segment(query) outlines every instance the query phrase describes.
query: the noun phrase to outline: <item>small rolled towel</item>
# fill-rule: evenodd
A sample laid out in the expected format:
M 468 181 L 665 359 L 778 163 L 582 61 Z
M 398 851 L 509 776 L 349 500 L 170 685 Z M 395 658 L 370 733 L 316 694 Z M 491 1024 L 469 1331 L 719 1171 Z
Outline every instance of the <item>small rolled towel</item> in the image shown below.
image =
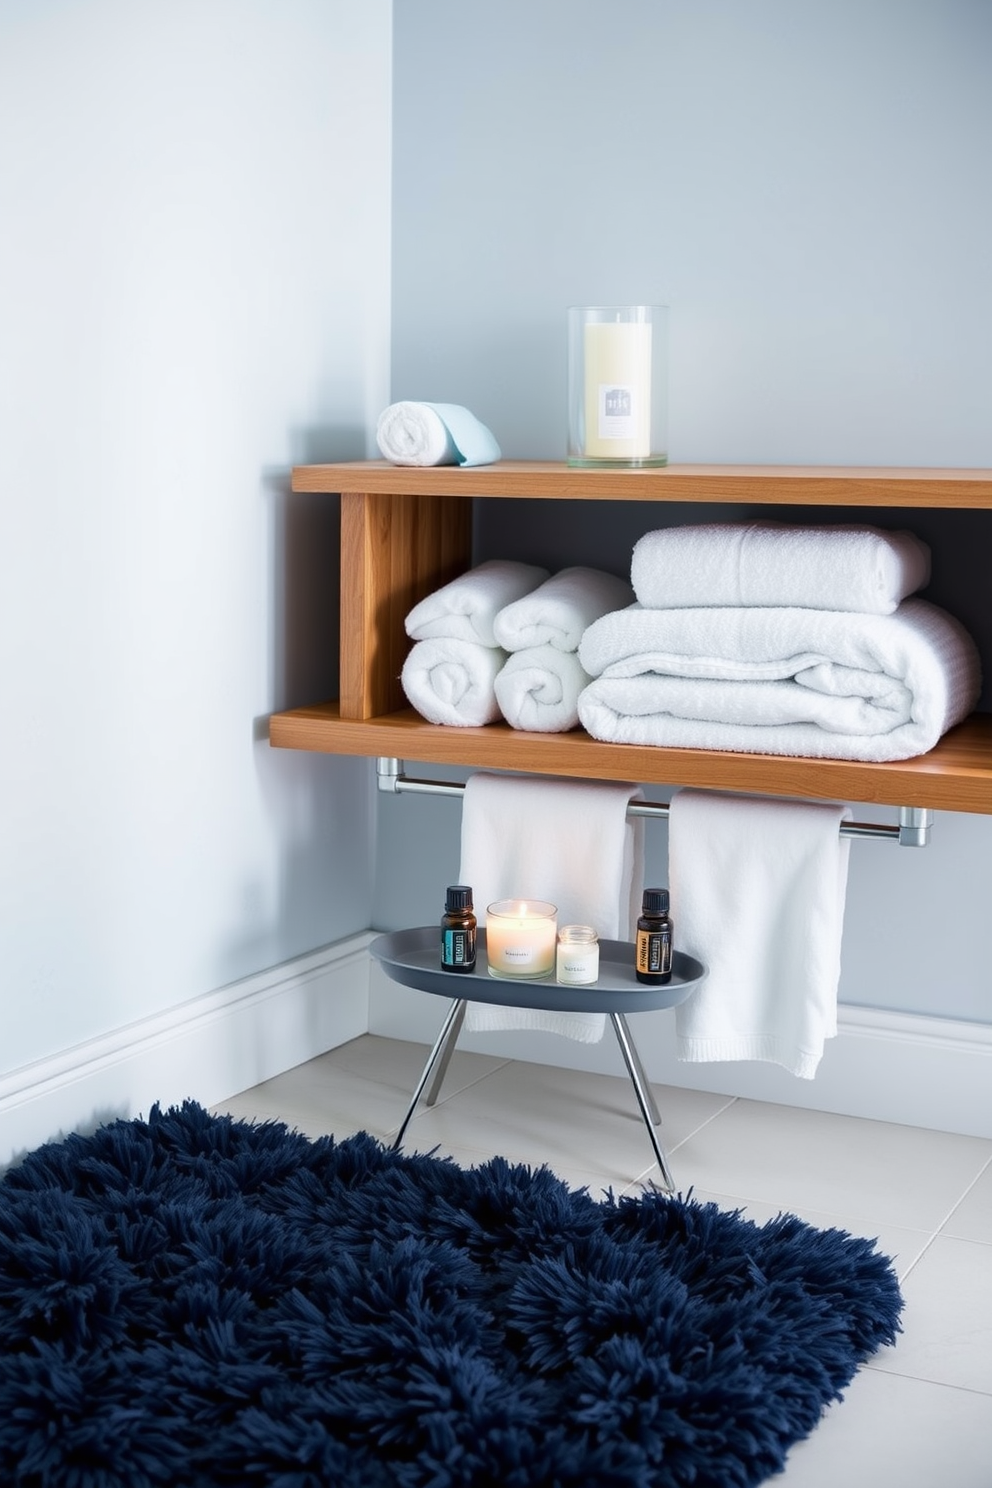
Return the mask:
M 574 651 L 564 652 L 551 645 L 542 645 L 511 653 L 495 681 L 496 698 L 504 718 L 513 728 L 542 732 L 565 732 L 578 725 L 578 697 L 590 680 Z
M 511 560 L 493 559 L 485 562 L 459 576 L 423 599 L 410 610 L 405 619 L 406 630 L 411 639 L 456 638 L 492 647 L 498 645 L 494 632 L 494 621 L 500 610 L 533 590 L 548 577 L 548 569 Z
M 975 707 L 981 687 L 980 661 L 975 643 L 956 619 L 927 601 L 911 597 L 887 616 L 793 608 L 644 609 L 637 605 L 599 619 L 586 633 L 579 648 L 580 661 L 594 679 L 578 698 L 580 723 L 596 738 L 607 742 L 871 761 L 899 760 L 923 754 Z
M 587 567 L 574 566 L 559 571 L 524 597 L 509 604 L 496 615 L 493 629 L 497 643 L 509 652 L 551 645 L 562 652 L 575 651 L 586 628 L 603 615 L 629 605 L 635 597 L 627 581 L 610 573 Z
M 445 403 L 401 401 L 388 406 L 379 416 L 376 429 L 377 444 L 384 458 L 396 464 L 412 466 L 432 466 L 450 464 L 473 466 L 497 462 L 501 456 L 499 445 L 490 430 L 464 406 Z
M 402 667 L 401 682 L 406 696 L 417 712 L 431 723 L 461 727 L 482 726 L 499 719 L 500 711 L 494 688 L 496 678 L 507 657 L 501 649 L 450 637 L 438 637 L 417 642 L 411 649 Z
M 903 599 L 923 588 L 930 578 L 930 548 L 908 531 L 891 532 L 866 526 L 801 527 L 769 522 L 742 524 L 709 524 L 673 527 L 648 533 L 636 542 L 631 560 L 631 580 L 638 602 L 649 609 L 712 606 L 748 607 L 753 606 L 796 607 L 877 614 L 891 614 Z

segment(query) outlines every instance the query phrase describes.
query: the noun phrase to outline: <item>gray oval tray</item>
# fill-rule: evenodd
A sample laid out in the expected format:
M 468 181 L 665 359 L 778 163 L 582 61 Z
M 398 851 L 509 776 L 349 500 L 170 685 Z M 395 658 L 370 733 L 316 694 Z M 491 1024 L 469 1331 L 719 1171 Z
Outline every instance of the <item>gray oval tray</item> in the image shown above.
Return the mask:
M 666 984 L 651 986 L 637 982 L 634 967 L 634 944 L 624 941 L 600 940 L 600 976 L 595 984 L 577 987 L 559 985 L 554 979 L 508 980 L 489 976 L 485 931 L 478 930 L 476 970 L 470 973 L 451 973 L 440 968 L 440 927 L 426 926 L 380 935 L 370 946 L 371 954 L 379 960 L 388 976 L 402 985 L 443 996 L 514 1007 L 571 1012 L 637 1012 L 672 1007 L 686 1000 L 706 972 L 701 962 L 679 951 L 674 952 L 672 980 Z

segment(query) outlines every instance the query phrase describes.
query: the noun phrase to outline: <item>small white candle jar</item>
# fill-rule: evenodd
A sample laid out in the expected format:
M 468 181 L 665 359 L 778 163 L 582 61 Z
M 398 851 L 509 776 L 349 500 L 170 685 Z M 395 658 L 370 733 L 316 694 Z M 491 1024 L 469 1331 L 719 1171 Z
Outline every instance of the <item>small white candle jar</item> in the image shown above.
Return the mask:
M 667 306 L 570 307 L 568 316 L 568 464 L 576 467 L 609 465 L 625 467 L 664 466 L 667 462 Z
M 596 932 L 592 927 L 584 925 L 570 925 L 562 927 L 559 933 L 556 956 L 556 981 L 563 985 L 588 985 L 596 982 L 599 972 L 599 944 Z
M 544 901 L 528 900 L 502 900 L 489 905 L 486 914 L 486 945 L 489 975 L 502 979 L 535 979 L 552 975 L 554 971 L 557 928 L 557 907 Z

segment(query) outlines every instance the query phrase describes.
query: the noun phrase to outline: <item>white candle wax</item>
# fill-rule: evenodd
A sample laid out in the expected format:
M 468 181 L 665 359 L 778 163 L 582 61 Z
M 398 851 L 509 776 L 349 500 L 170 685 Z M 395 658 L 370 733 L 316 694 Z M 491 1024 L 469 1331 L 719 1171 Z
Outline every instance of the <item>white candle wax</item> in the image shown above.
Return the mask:
M 651 324 L 644 321 L 587 322 L 584 332 L 585 455 L 591 458 L 618 459 L 645 459 L 651 455 Z
M 537 978 L 550 975 L 554 969 L 557 937 L 556 907 L 541 901 L 499 901 L 488 907 L 486 919 L 486 947 L 490 975 L 499 978 Z

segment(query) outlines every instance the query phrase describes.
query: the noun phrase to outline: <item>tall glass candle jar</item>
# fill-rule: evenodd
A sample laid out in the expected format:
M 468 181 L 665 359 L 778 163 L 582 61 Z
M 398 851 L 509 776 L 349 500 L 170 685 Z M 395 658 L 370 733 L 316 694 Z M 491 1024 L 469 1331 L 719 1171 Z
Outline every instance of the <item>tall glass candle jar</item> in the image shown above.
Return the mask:
M 568 464 L 574 466 L 664 466 L 667 462 L 667 306 L 570 307 L 569 311 L 568 410 Z
M 536 979 L 549 976 L 554 972 L 557 928 L 557 907 L 549 902 L 533 900 L 502 900 L 489 905 L 486 914 L 486 932 L 488 968 L 491 976 L 503 979 Z
M 556 958 L 556 981 L 563 985 L 589 985 L 596 982 L 599 972 L 599 946 L 597 934 L 593 927 L 585 925 L 565 925 L 559 930 Z

